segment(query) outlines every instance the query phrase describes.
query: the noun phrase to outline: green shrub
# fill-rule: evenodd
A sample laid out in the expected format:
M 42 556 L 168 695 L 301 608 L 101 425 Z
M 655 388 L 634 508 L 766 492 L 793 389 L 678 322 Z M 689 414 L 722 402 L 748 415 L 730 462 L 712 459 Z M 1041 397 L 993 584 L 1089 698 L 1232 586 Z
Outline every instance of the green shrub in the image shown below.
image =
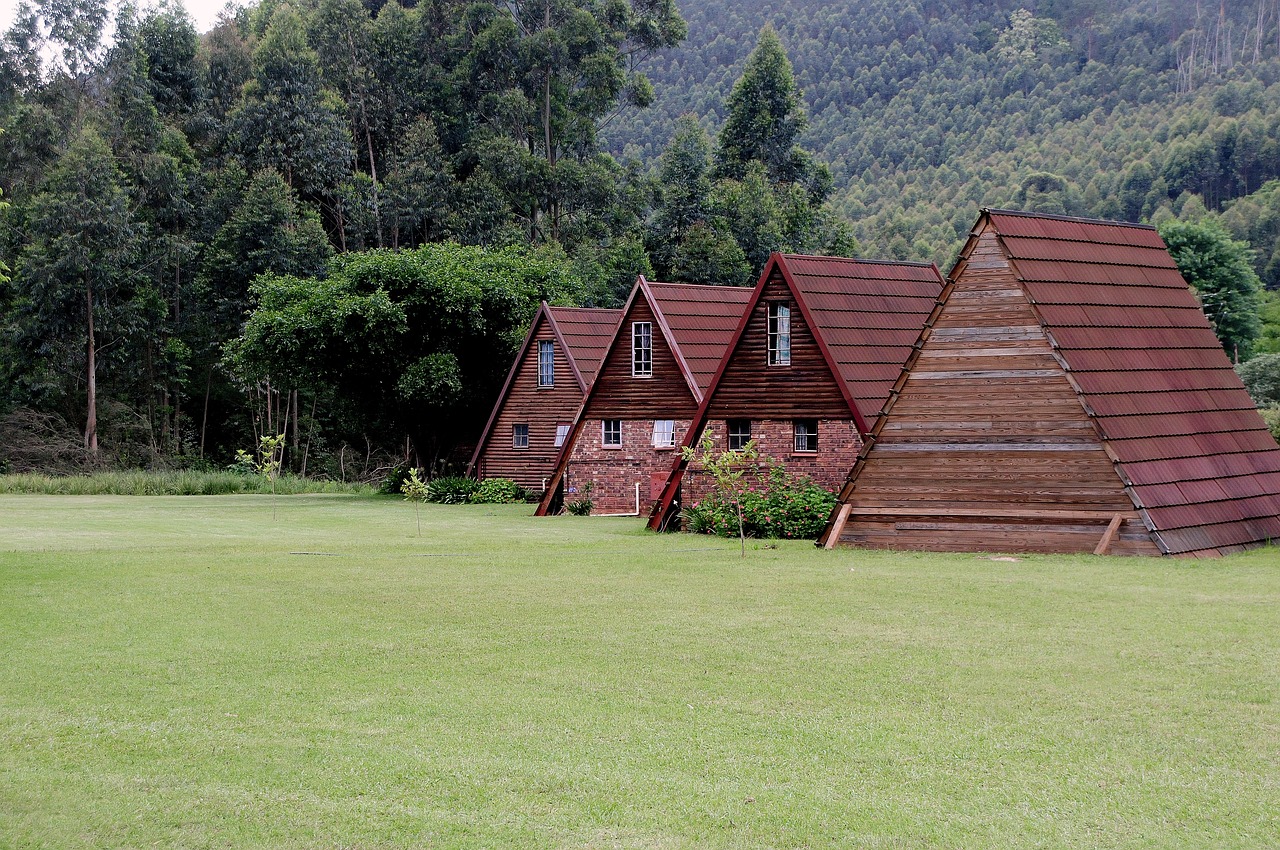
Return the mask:
M 1280 354 L 1263 354 L 1252 358 L 1243 363 L 1237 364 L 1235 368 L 1250 395 L 1258 406 L 1280 404 Z
M 379 493 L 385 495 L 401 495 L 405 482 L 409 480 L 411 467 L 407 464 L 401 464 L 391 469 L 384 478 L 377 489 Z
M 1280 443 L 1280 405 L 1273 405 L 1268 407 L 1260 408 L 1259 412 L 1275 440 Z
M 594 488 L 594 482 L 587 482 L 581 489 L 571 488 L 570 493 L 580 494 L 579 498 L 565 503 L 564 508 L 567 513 L 576 516 L 589 516 L 595 504 L 590 496 Z
M 483 480 L 468 499 L 471 503 L 484 504 L 492 504 L 511 503 L 524 501 L 526 497 L 526 491 L 510 479 L 502 478 L 491 478 Z
M 428 483 L 426 501 L 445 504 L 455 504 L 467 502 L 480 486 L 480 482 L 476 479 L 462 476 L 443 476 L 432 480 Z
M 747 486 L 741 497 L 745 532 L 749 536 L 759 538 L 814 539 L 821 533 L 836 502 L 834 494 L 818 486 L 806 477 L 789 475 L 782 466 L 775 466 Z M 693 533 L 705 533 L 730 538 L 738 536 L 737 516 L 733 503 L 723 493 L 714 493 L 705 498 L 685 507 L 683 513 L 685 529 Z

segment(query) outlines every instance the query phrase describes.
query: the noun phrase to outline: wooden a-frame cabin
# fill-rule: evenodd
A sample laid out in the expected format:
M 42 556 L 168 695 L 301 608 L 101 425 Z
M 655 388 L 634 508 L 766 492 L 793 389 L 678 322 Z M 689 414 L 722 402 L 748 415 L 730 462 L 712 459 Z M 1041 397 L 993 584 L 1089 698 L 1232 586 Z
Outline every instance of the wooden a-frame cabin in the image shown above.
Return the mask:
M 675 454 L 720 362 L 753 290 L 740 287 L 651 282 L 640 276 L 632 290 L 601 367 L 576 416 L 536 514 L 556 513 L 564 502 L 590 497 L 593 514 L 635 514 L 647 512 L 658 489 L 667 478 Z
M 619 309 L 552 307 L 543 301 L 516 358 L 467 469 L 467 475 L 483 478 L 505 477 L 530 490 L 540 493 L 554 470 L 559 451 L 575 415 L 596 374 L 623 312 Z
M 805 475 L 821 486 L 835 489 L 845 480 L 862 444 L 862 436 L 874 423 L 944 284 L 935 265 L 799 255 L 774 254 L 767 263 L 704 399 L 689 427 L 685 444 L 692 445 L 707 427 L 716 451 L 741 448 L 752 440 L 763 456 L 781 462 L 788 472 Z M 650 515 L 649 528 L 668 529 L 682 502 L 698 500 L 711 486 L 695 463 L 676 459 Z
M 1215 556 L 1280 538 L 1280 453 L 1203 313 L 1153 227 L 984 209 L 923 332 L 853 468 L 820 544 L 939 551 L 1083 552 L 1143 555 Z

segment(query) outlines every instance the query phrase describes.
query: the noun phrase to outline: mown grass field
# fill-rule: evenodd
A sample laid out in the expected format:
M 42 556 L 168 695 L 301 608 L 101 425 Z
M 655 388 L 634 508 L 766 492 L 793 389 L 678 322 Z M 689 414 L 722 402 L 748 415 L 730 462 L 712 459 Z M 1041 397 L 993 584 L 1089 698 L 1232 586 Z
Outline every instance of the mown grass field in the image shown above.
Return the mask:
M 315 494 L 282 498 L 273 522 L 269 497 L 0 497 L 0 847 L 697 848 L 1277 847 L 1280 841 L 1280 552 L 1271 549 L 1211 562 L 1065 557 L 994 561 L 986 557 L 819 551 L 801 542 L 737 553 L 737 541 L 645 533 L 636 519 L 528 518 L 528 507 L 424 506 L 419 539 L 411 506 L 393 499 Z

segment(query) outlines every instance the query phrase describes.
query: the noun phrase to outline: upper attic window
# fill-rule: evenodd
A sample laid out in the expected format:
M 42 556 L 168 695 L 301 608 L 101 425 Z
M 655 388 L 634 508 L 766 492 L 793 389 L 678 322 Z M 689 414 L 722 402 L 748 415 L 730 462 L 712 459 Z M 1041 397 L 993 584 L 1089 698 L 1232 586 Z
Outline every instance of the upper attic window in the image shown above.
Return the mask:
M 634 322 L 632 326 L 632 376 L 647 377 L 652 375 L 653 362 L 652 357 L 652 326 L 650 322 Z
M 768 306 L 768 365 L 791 365 L 791 320 L 789 303 L 781 302 L 770 302 Z
M 538 362 L 538 387 L 554 387 L 554 341 L 539 341 Z

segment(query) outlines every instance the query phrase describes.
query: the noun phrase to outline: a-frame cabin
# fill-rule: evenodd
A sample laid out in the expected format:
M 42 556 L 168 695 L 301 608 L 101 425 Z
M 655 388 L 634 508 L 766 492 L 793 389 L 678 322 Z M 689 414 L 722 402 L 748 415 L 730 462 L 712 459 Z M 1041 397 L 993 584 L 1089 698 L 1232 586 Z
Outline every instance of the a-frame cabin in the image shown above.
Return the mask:
M 836 489 L 845 480 L 866 434 L 878 415 L 944 285 L 941 274 L 933 264 L 774 254 L 766 265 L 704 401 L 693 420 L 686 443 L 693 444 L 706 426 L 716 451 L 739 448 L 753 440 L 762 455 L 781 462 L 789 472 L 805 475 L 821 486 Z M 697 500 L 710 485 L 695 465 L 681 459 L 674 464 L 650 516 L 651 529 L 668 529 L 683 500 Z
M 517 355 L 469 465 L 467 474 L 482 478 L 504 477 L 540 493 L 554 470 L 559 451 L 577 411 L 597 371 L 623 312 L 617 309 L 553 307 L 543 302 Z
M 1084 552 L 1141 555 L 1218 555 L 1280 537 L 1280 453 L 1158 233 L 1146 226 L 984 209 L 912 356 L 842 491 L 822 544 L 941 551 Z
M 747 288 L 651 282 L 640 276 L 631 293 L 597 377 L 582 402 L 536 515 L 556 513 L 564 502 L 590 497 L 595 515 L 646 513 L 671 467 L 672 460 L 707 389 L 753 290 Z

